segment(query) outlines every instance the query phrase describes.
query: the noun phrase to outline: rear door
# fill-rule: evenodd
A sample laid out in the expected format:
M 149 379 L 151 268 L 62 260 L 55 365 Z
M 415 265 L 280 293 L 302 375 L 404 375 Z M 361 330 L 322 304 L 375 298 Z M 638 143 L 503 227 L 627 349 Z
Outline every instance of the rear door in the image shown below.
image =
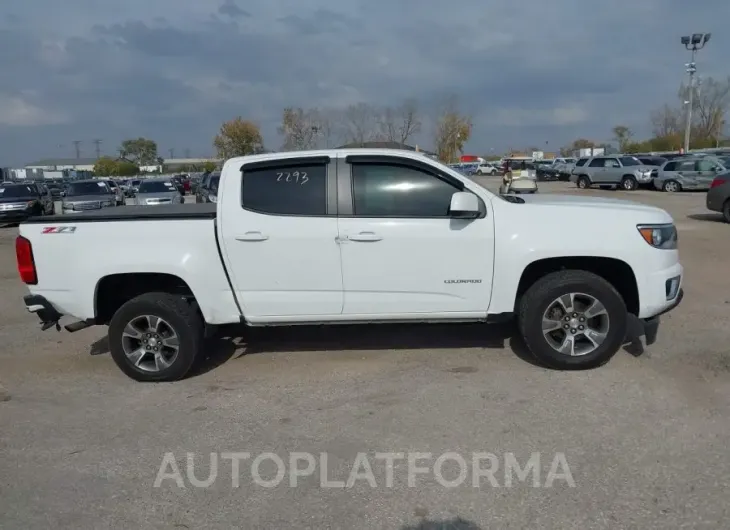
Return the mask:
M 244 165 L 240 173 L 227 172 L 219 192 L 219 214 L 218 223 L 225 262 L 246 319 L 250 322 L 279 322 L 316 320 L 325 315 L 335 318 L 341 314 L 343 303 L 341 263 L 336 212 L 336 161 L 322 156 L 309 156 L 249 163 Z
M 697 178 L 696 161 L 692 160 L 685 160 L 679 162 L 677 166 L 676 176 L 683 189 L 697 189 Z
M 705 189 L 709 190 L 711 184 L 718 172 L 717 170 L 720 166 L 716 160 L 708 158 L 703 158 L 695 161 L 695 178 L 697 189 Z
M 482 199 L 483 215 L 477 219 L 458 219 L 449 217 L 449 208 L 453 194 L 459 191 L 470 191 L 458 179 L 427 164 L 391 156 L 385 157 L 349 156 L 339 175 L 339 237 L 342 260 L 344 291 L 344 316 L 357 319 L 373 316 L 379 319 L 413 319 L 421 316 L 435 318 L 471 318 L 486 314 L 491 295 L 494 252 L 494 218 Z
M 587 166 L 587 172 L 593 183 L 602 183 L 604 178 L 604 170 L 605 172 L 604 162 L 605 158 L 598 157 L 591 159 Z

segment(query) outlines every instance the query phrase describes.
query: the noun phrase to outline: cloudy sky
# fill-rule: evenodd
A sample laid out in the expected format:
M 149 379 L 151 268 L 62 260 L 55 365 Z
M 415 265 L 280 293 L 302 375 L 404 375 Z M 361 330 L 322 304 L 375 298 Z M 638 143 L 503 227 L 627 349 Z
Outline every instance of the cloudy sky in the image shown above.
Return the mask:
M 362 101 L 374 104 L 395 104 L 408 97 L 418 98 L 427 112 L 450 94 L 458 95 L 462 108 L 474 116 L 475 129 L 466 150 L 480 153 L 534 145 L 558 147 L 580 136 L 608 142 L 613 124 L 628 124 L 640 134 L 649 134 L 648 110 L 674 98 L 688 57 L 678 39 L 687 32 L 713 32 L 712 40 L 698 58 L 702 75 L 728 76 L 730 2 L 726 0 L 703 0 L 693 3 L 677 0 L 615 0 L 611 2 L 480 0 L 161 0 L 28 0 L 0 6 L 0 166 L 22 165 L 38 158 L 73 156 L 73 140 L 82 140 L 82 155 L 93 155 L 93 138 L 103 139 L 102 150 L 111 154 L 125 137 L 147 136 L 157 141 L 162 154 L 211 155 L 211 140 L 222 121 L 240 115 L 260 122 L 268 148 L 282 144 L 275 131 L 283 106 L 345 106 Z M 417 140 L 424 146 L 433 143 L 427 127 Z

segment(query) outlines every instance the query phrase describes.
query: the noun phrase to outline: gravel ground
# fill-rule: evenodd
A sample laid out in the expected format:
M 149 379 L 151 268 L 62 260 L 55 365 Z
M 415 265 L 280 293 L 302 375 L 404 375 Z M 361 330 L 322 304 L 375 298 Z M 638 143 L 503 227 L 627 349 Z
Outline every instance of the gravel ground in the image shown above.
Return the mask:
M 600 370 L 565 374 L 533 366 L 506 330 L 473 325 L 310 328 L 257 330 L 245 340 L 216 339 L 208 344 L 209 359 L 199 375 L 175 384 L 142 385 L 127 379 L 112 365 L 100 327 L 74 333 L 40 332 L 36 318 L 26 313 L 21 301 L 26 290 L 17 277 L 13 247 L 17 228 L 0 228 L 0 342 L 0 508 L 0 528 L 203 528 L 466 529 L 727 528 L 730 481 L 730 362 L 728 343 L 730 228 L 704 209 L 704 194 L 667 194 L 648 191 L 578 191 L 566 183 L 541 184 L 541 190 L 629 198 L 667 208 L 677 222 L 686 278 L 684 303 L 664 318 L 657 342 L 638 357 L 622 352 Z M 467 478 L 459 487 L 444 487 L 434 472 L 419 475 L 408 485 L 409 466 L 433 466 L 437 456 L 456 451 L 467 461 Z M 283 459 L 284 481 L 268 489 L 252 477 L 250 460 L 268 451 Z M 315 454 L 315 473 L 290 486 L 290 451 Z M 363 459 L 372 466 L 375 488 L 363 478 L 346 487 L 323 487 L 320 471 L 325 468 L 328 480 L 347 480 L 353 467 L 366 476 Z M 538 485 L 505 471 L 512 460 L 524 467 L 533 453 L 540 454 Z M 473 453 L 489 453 L 498 471 L 474 488 Z M 392 485 L 378 453 L 431 453 L 431 458 L 412 462 L 395 460 Z M 240 483 L 234 488 L 231 459 L 219 453 L 250 452 L 251 459 L 240 464 Z M 162 466 L 166 453 L 178 465 L 182 489 L 171 477 L 154 486 L 162 468 L 174 476 L 172 463 Z M 195 487 L 210 469 L 212 452 L 218 476 L 210 487 Z M 276 478 L 276 465 L 269 459 L 260 466 L 262 480 Z M 453 460 L 444 466 L 443 480 L 459 476 Z M 194 477 L 188 473 L 186 454 L 192 452 Z M 496 188 L 498 178 L 484 178 L 487 187 Z

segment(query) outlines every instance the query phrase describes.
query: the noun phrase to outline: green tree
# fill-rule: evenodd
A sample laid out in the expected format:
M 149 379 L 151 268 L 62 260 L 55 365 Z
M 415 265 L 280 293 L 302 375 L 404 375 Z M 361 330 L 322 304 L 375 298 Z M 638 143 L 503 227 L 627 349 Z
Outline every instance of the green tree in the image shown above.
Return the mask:
M 137 165 L 132 162 L 124 160 L 116 161 L 116 176 L 132 176 L 140 174 L 140 169 Z
M 159 165 L 160 161 L 157 152 L 157 144 L 152 140 L 141 137 L 136 139 L 130 139 L 123 141 L 120 150 L 121 158 L 124 158 L 139 166 Z
M 211 172 L 216 170 L 218 166 L 215 162 L 211 161 L 207 161 L 203 163 L 203 170 L 206 172 Z
M 622 125 L 616 125 L 612 130 L 614 136 L 614 140 L 616 141 L 619 151 L 623 153 L 627 152 L 629 146 L 632 142 L 631 141 L 633 134 L 629 127 Z
M 117 161 L 110 157 L 101 157 L 95 163 L 93 171 L 96 176 L 105 177 L 116 175 L 117 165 Z
M 472 131 L 472 120 L 470 116 L 461 112 L 459 109 L 458 102 L 455 97 L 451 97 L 447 101 L 436 123 L 435 139 L 436 149 L 439 159 L 447 163 L 454 162 L 458 162 L 459 154 L 463 152 L 463 148 L 470 138 Z
M 263 138 L 259 126 L 254 122 L 238 117 L 234 119 L 223 123 L 218 134 L 214 138 L 213 144 L 220 158 L 226 159 L 238 156 L 242 156 L 259 153 L 263 151 Z

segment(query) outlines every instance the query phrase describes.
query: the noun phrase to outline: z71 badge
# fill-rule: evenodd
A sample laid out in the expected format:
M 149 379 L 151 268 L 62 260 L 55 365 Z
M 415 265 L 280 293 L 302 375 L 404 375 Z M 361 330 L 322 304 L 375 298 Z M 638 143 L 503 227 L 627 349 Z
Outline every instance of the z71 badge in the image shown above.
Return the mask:
M 76 230 L 76 226 L 48 226 L 43 228 L 41 233 L 44 234 L 70 233 L 74 233 Z

